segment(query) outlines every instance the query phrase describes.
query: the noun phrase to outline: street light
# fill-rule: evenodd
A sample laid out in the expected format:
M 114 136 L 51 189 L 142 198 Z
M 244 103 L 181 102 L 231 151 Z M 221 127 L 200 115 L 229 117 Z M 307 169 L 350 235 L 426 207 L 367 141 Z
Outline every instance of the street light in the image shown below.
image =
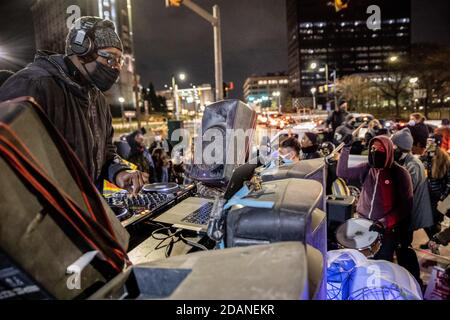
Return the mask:
M 172 75 L 172 85 L 171 90 L 173 90 L 173 97 L 175 105 L 176 111 L 176 120 L 179 120 L 180 110 L 179 100 L 178 93 L 178 86 L 176 82 L 176 79 L 174 75 Z M 187 77 L 185 73 L 180 73 L 179 72 L 178 77 L 181 81 L 184 81 Z
M 327 63 L 325 63 L 324 67 L 320 67 L 318 71 L 321 72 L 325 72 L 326 88 L 326 94 L 327 102 L 329 99 L 329 67 Z M 336 71 L 333 72 L 334 78 L 334 89 L 335 99 L 335 103 L 337 103 L 336 98 Z M 315 62 L 312 62 L 310 65 L 310 69 L 313 70 L 315 70 L 318 66 L 319 65 Z
M 399 57 L 395 55 L 396 56 L 393 56 L 389 57 L 389 62 L 394 63 L 398 61 L 399 59 Z
M 316 109 L 316 97 L 315 95 L 317 91 L 318 90 L 314 87 L 312 87 L 311 90 L 310 90 L 313 96 L 313 109 Z
M 278 113 L 281 114 L 281 93 L 280 91 L 276 91 L 272 93 L 272 96 L 278 98 Z
M 121 112 L 122 124 L 122 128 L 124 128 L 124 105 L 125 99 L 123 97 L 119 97 L 118 100 L 121 106 Z
M 223 100 L 224 96 L 223 79 L 223 72 L 222 49 L 222 43 L 221 20 L 220 9 L 218 5 L 213 5 L 213 14 L 210 13 L 202 8 L 191 0 L 166 0 L 166 7 L 178 7 L 182 5 L 186 6 L 188 8 L 209 22 L 213 26 L 214 40 L 214 50 L 215 72 L 215 83 L 216 101 Z

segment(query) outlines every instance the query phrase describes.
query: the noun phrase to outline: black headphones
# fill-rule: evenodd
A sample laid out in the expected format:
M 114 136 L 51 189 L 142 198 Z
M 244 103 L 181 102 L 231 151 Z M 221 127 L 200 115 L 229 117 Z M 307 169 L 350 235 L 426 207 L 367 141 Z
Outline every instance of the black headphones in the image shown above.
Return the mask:
M 92 19 L 86 21 L 82 23 L 81 28 L 79 29 L 74 37 L 72 37 L 70 47 L 71 49 L 77 56 L 82 57 L 90 56 L 95 50 L 95 45 L 92 39 L 91 35 L 99 21 Z

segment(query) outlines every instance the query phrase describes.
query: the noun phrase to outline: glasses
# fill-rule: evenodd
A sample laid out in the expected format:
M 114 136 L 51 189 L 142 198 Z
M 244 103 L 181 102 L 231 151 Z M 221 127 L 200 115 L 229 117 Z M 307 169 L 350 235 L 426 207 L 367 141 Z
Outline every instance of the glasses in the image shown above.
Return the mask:
M 97 52 L 99 56 L 105 59 L 106 59 L 108 65 L 113 68 L 118 68 L 118 69 L 122 68 L 123 64 L 124 64 L 124 60 L 123 56 L 118 57 L 115 55 L 111 53 L 101 50 L 100 50 Z

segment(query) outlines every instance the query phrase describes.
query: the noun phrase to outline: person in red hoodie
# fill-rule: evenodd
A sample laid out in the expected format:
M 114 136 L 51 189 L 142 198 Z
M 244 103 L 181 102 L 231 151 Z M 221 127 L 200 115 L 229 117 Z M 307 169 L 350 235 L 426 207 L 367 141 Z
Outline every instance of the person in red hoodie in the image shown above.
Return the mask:
M 340 156 L 337 169 L 337 176 L 344 179 L 349 184 L 362 186 L 359 200 L 357 206 L 357 211 L 359 215 L 374 222 L 370 230 L 379 232 L 382 236 L 382 245 L 374 259 L 392 261 L 395 252 L 399 265 L 405 267 L 421 284 L 420 275 L 420 270 L 416 254 L 409 246 L 412 240 L 408 232 L 413 202 L 413 187 L 411 177 L 407 170 L 394 161 L 394 149 L 392 141 L 386 136 L 376 136 L 369 144 L 369 161 L 354 167 L 348 167 L 349 156 L 351 147 L 351 139 L 349 139 Z

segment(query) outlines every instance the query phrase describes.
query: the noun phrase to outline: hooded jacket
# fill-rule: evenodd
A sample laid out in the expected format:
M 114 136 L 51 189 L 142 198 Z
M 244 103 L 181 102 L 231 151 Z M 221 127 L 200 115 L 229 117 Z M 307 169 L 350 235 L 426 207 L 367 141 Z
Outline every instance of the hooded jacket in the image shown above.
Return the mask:
M 0 102 L 23 96 L 32 96 L 44 110 L 48 117 L 73 149 L 86 170 L 88 175 L 97 186 L 101 186 L 104 178 L 114 183 L 116 175 L 121 171 L 129 169 L 120 163 L 115 147 L 112 142 L 114 131 L 112 125 L 112 119 L 109 106 L 102 92 L 84 81 L 74 81 L 75 77 L 63 55 L 42 51 L 36 54 L 34 62 L 11 77 L 0 89 Z
M 385 136 L 377 136 L 370 141 L 369 150 L 374 142 L 378 141 L 384 146 L 387 155 L 384 168 L 379 169 L 373 168 L 367 163 L 365 163 L 349 168 L 348 163 L 350 151 L 350 147 L 344 147 L 338 163 L 337 172 L 337 176 L 346 180 L 348 184 L 357 183 L 362 185 L 361 192 L 357 206 L 357 212 L 364 217 L 370 220 L 382 222 L 387 229 L 391 229 L 398 225 L 401 221 L 410 218 L 413 201 L 413 188 L 411 178 L 407 170 L 398 164 L 394 162 L 393 144 L 389 138 Z

